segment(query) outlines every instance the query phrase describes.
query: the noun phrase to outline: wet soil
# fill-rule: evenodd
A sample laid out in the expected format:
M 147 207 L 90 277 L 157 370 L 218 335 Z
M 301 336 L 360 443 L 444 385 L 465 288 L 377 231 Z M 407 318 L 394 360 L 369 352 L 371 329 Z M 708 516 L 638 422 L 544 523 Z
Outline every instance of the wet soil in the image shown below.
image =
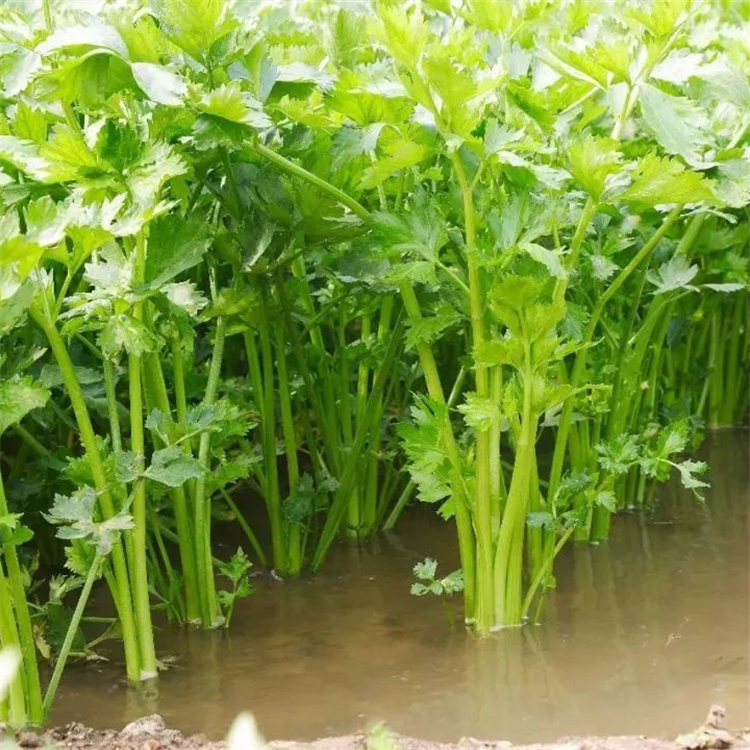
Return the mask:
M 750 731 L 730 732 L 705 723 L 699 729 L 685 735 L 675 742 L 639 736 L 583 737 L 564 737 L 552 743 L 517 745 L 504 741 L 483 741 L 472 738 L 463 738 L 457 743 L 441 743 L 380 732 L 377 736 L 363 732 L 336 737 L 322 738 L 308 742 L 274 741 L 268 744 L 267 750 L 701 750 L 705 748 L 730 748 L 734 750 L 745 750 L 750 747 Z M 224 741 L 210 741 L 204 735 L 183 736 L 179 731 L 167 728 L 159 715 L 153 715 L 130 723 L 120 731 L 90 729 L 76 722 L 41 734 L 24 732 L 16 738 L 21 748 L 48 748 L 52 746 L 57 750 L 228 750 Z M 233 747 L 232 750 L 257 750 L 253 748 Z

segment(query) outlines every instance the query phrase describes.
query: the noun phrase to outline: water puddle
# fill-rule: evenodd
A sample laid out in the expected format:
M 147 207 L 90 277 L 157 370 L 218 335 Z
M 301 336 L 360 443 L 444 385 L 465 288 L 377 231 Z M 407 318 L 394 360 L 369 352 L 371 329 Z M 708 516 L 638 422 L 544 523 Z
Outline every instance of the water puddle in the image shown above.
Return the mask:
M 660 507 L 653 517 L 619 516 L 608 545 L 571 547 L 563 552 L 557 570 L 558 591 L 549 598 L 543 624 L 480 640 L 459 629 L 451 632 L 440 603 L 410 596 L 411 565 L 428 554 L 437 558 L 446 574 L 457 564 L 452 526 L 431 517 L 428 507 L 411 513 L 393 536 L 379 540 L 373 551 L 337 549 L 319 577 L 288 583 L 256 579 L 257 595 L 238 604 L 230 634 L 162 630 L 156 642 L 160 656 L 173 656 L 177 663 L 160 678 L 158 686 L 137 690 L 124 686 L 120 664 L 73 667 L 64 678 L 52 722 L 82 721 L 94 727 L 117 727 L 146 713 L 159 712 L 170 726 L 219 739 L 239 710 L 252 709 L 267 738 L 306 739 L 355 731 L 378 719 L 402 733 L 451 742 L 463 736 L 544 742 L 566 734 L 643 734 L 670 737 L 701 722 L 712 700 L 725 704 L 733 727 L 750 723 L 749 633 L 750 609 L 748 438 L 746 431 L 710 435 L 703 452 L 713 467 L 707 504 L 701 507 L 673 484 L 659 489 Z

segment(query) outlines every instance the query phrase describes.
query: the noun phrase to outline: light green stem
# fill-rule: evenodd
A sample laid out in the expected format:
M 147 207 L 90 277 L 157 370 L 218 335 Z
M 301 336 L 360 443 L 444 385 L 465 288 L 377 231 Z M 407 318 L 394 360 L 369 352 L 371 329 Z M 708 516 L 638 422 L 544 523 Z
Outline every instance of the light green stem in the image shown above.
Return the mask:
M 28 715 L 31 722 L 38 725 L 43 720 L 42 701 L 34 636 L 23 579 L 23 575 L 16 547 L 12 539 L 12 533 L 8 527 L 3 525 L 0 529 L 0 538 L 8 571 L 9 587 L 18 628 L 18 635 L 22 654 Z M 4 484 L 0 475 L 0 517 L 8 514 L 9 510 L 4 489 Z
M 102 459 L 84 396 L 73 365 L 62 337 L 54 324 L 33 305 L 29 312 L 46 336 L 61 372 L 65 386 L 75 414 L 81 442 L 84 448 L 104 518 L 111 518 L 116 513 L 108 485 Z M 112 562 L 115 586 L 112 593 L 121 623 L 128 679 L 136 682 L 140 680 L 140 655 L 130 592 L 129 579 L 122 543 L 118 540 L 112 552 Z
M 147 514 L 146 509 L 147 489 L 145 481 L 137 481 L 133 491 L 133 499 L 131 509 L 133 520 L 133 528 L 129 533 L 133 541 L 133 562 L 132 581 L 134 596 L 136 623 L 138 628 L 141 659 L 141 680 L 154 679 L 157 673 L 148 583 L 148 569 L 146 544 L 147 528 Z M 129 354 L 128 359 L 129 393 L 130 407 L 130 430 L 131 450 L 145 461 L 145 447 L 141 366 L 141 355 Z M 146 242 L 144 235 L 140 233 L 135 244 L 135 283 L 142 283 L 145 266 Z M 136 320 L 143 320 L 143 300 L 134 305 L 133 315 Z
M 210 433 L 204 432 L 200 434 L 198 460 L 204 472 L 196 481 L 195 487 L 194 526 L 195 533 L 197 578 L 201 591 L 202 610 L 205 626 L 214 627 L 220 624 L 211 553 L 211 518 L 210 499 L 206 495 L 206 478 L 210 468 Z M 209 369 L 208 379 L 203 401 L 205 406 L 211 406 L 216 401 L 220 379 L 226 328 L 226 318 L 218 317 L 216 322 L 213 347 Z
M 665 219 L 651 237 L 620 272 L 596 302 L 583 336 L 582 347 L 577 353 L 569 383 L 573 391 L 578 388 L 585 368 L 588 347 L 592 341 L 604 308 L 625 282 L 649 255 L 679 216 L 681 208 L 675 208 Z M 548 489 L 548 498 L 554 497 L 560 482 L 574 405 L 574 398 L 567 398 L 561 414 L 554 449 Z
M 101 554 L 97 552 L 87 574 L 83 588 L 69 624 L 64 641 L 57 659 L 53 673 L 45 694 L 43 711 L 45 720 L 47 719 L 55 697 L 63 671 L 69 655 L 94 583 L 97 577 L 99 569 L 104 558 Z

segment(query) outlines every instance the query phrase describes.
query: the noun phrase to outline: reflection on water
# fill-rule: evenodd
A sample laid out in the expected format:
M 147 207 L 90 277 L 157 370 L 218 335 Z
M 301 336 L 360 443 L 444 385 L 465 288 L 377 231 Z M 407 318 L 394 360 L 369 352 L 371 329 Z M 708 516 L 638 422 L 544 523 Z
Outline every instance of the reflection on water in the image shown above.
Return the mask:
M 220 738 L 238 711 L 251 708 L 268 738 L 304 739 L 353 731 L 381 718 L 400 733 L 447 741 L 464 736 L 545 741 L 566 734 L 642 733 L 670 737 L 701 722 L 712 700 L 725 704 L 733 727 L 750 724 L 748 504 L 748 445 L 745 431 L 710 435 L 704 451 L 711 464 L 712 489 L 701 507 L 673 484 L 659 489 L 660 507 L 652 517 L 619 516 L 608 545 L 568 547 L 557 566 L 558 590 L 547 603 L 543 626 L 507 631 L 482 641 L 461 630 L 451 632 L 439 603 L 408 595 L 412 564 L 426 555 L 436 556 L 446 574 L 457 564 L 452 528 L 417 509 L 404 520 L 395 536 L 380 540 L 372 551 L 338 549 L 320 576 L 291 583 L 258 580 L 256 596 L 237 605 L 231 634 L 165 631 L 158 638 L 159 653 L 176 658 L 176 665 L 160 677 L 159 684 L 140 691 L 124 686 L 119 665 L 75 668 L 65 674 L 53 722 L 79 720 L 98 727 L 117 727 L 145 713 L 160 712 L 171 726 Z

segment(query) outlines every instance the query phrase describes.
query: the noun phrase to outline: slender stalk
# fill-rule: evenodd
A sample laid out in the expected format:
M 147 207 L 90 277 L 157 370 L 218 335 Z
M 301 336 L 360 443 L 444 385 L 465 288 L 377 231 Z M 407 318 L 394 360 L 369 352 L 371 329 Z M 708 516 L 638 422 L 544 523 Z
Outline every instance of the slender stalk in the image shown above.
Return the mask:
M 122 441 L 117 398 L 116 394 L 114 368 L 113 363 L 109 360 L 105 358 L 102 362 L 107 402 L 107 409 L 110 426 L 110 433 L 113 452 L 117 453 L 122 451 Z
M 282 573 L 287 569 L 287 554 L 281 515 L 281 502 L 276 451 L 276 412 L 274 383 L 273 354 L 269 332 L 270 326 L 267 309 L 268 301 L 267 289 L 261 288 L 262 301 L 259 310 L 259 335 L 262 360 L 262 393 L 258 395 L 263 399 L 263 417 L 261 426 L 263 439 L 263 450 L 266 475 L 266 500 L 271 528 L 273 560 L 275 568 Z
M 366 420 L 357 426 L 341 477 L 339 486 L 332 502 L 312 560 L 312 571 L 319 569 L 339 529 L 347 509 L 348 500 L 357 480 L 357 471 L 359 460 L 368 437 L 368 426 Z M 382 396 L 387 374 L 398 349 L 403 329 L 403 323 L 399 320 L 395 327 L 388 349 L 375 377 L 368 401 L 368 411 Z
M 299 467 L 296 434 L 292 410 L 291 397 L 287 367 L 284 334 L 284 326 L 275 326 L 277 368 L 279 388 L 279 401 L 281 422 L 287 461 L 288 489 L 290 498 L 296 493 L 299 481 Z M 301 523 L 288 523 L 287 540 L 287 561 L 286 572 L 291 575 L 299 575 L 302 566 L 301 533 Z
M 194 519 L 197 576 L 201 592 L 201 606 L 205 625 L 211 627 L 220 624 L 211 553 L 211 520 L 210 499 L 206 495 L 206 476 L 210 468 L 210 433 L 204 432 L 200 434 L 198 459 L 205 472 L 195 482 Z M 216 401 L 221 373 L 226 327 L 226 319 L 218 316 L 214 333 L 214 341 L 207 383 L 203 401 L 205 406 L 210 406 Z
M 392 530 L 411 497 L 416 486 L 413 480 L 409 480 L 399 497 L 391 512 L 383 525 L 383 530 Z
M 249 148 L 281 168 L 288 173 L 301 178 L 333 197 L 362 219 L 369 220 L 370 214 L 365 208 L 349 195 L 295 163 L 262 144 L 257 140 L 248 143 Z
M 147 481 L 137 481 L 133 490 L 133 499 L 131 510 L 133 521 L 133 529 L 128 533 L 133 541 L 133 565 L 132 578 L 136 623 L 138 628 L 141 659 L 141 680 L 154 679 L 157 673 L 148 584 L 148 571 L 146 547 L 147 525 L 146 501 L 147 497 Z M 131 450 L 145 461 L 145 447 L 141 366 L 141 355 L 129 354 L 128 361 L 130 415 L 130 432 Z M 142 283 L 145 269 L 146 243 L 143 233 L 137 236 L 135 247 L 135 283 Z M 134 305 L 133 314 L 137 320 L 142 320 L 144 315 L 143 300 Z
M 49 450 L 43 445 L 25 428 L 20 423 L 13 426 L 14 432 L 35 452 L 41 457 L 48 457 L 50 454 Z
M 650 254 L 678 217 L 681 210 L 681 206 L 670 213 L 651 237 L 620 272 L 596 302 L 583 336 L 583 346 L 577 353 L 569 383 L 574 391 L 578 388 L 585 369 L 587 350 L 592 341 L 604 308 L 624 283 Z M 574 405 L 574 399 L 568 398 L 564 405 L 560 418 L 554 449 L 547 496 L 553 498 L 560 482 Z
M 184 589 L 187 620 L 192 623 L 200 619 L 200 612 L 195 553 L 195 540 L 189 512 L 187 494 L 184 485 L 170 490 L 170 495 L 179 541 L 178 545 L 180 557 L 181 570 L 184 578 Z M 169 397 L 159 356 L 154 353 L 149 353 L 144 357 L 143 368 L 144 382 L 148 384 L 148 389 L 153 395 L 154 405 L 165 414 L 171 413 Z M 185 421 L 187 409 L 185 400 L 184 375 L 180 369 L 176 369 L 174 374 L 176 407 L 178 421 Z M 181 351 L 178 344 L 179 358 L 173 357 L 173 367 L 182 368 Z M 184 441 L 185 450 L 191 454 L 190 439 Z M 158 438 L 154 438 L 158 445 Z
M 0 529 L 0 539 L 8 572 L 9 588 L 18 629 L 18 638 L 22 655 L 26 698 L 29 720 L 35 724 L 41 723 L 43 717 L 41 691 L 36 653 L 36 648 L 30 614 L 23 579 L 23 575 L 15 545 L 12 540 L 12 533 L 4 524 Z M 4 489 L 4 483 L 0 474 L 0 517 L 8 514 L 9 510 Z
M 54 323 L 33 305 L 30 309 L 30 315 L 43 331 L 46 336 L 61 372 L 65 386 L 75 414 L 80 439 L 85 451 L 104 518 L 109 518 L 116 513 L 108 485 L 102 459 L 82 390 L 73 365 L 64 342 Z M 140 654 L 131 598 L 128 573 L 122 543 L 118 540 L 113 549 L 111 557 L 114 574 L 114 586 L 112 593 L 121 623 L 128 679 L 135 681 L 140 681 Z
M 45 720 L 48 718 L 59 684 L 64 669 L 80 624 L 81 620 L 93 586 L 104 558 L 101 553 L 97 552 L 87 574 L 81 593 L 69 624 L 64 641 L 57 659 L 53 673 L 45 694 L 43 710 Z
M 461 480 L 459 451 L 447 411 L 443 427 L 443 440 L 455 473 L 455 488 L 456 523 L 459 545 L 459 553 L 464 576 L 464 601 L 466 620 L 474 619 L 476 603 L 476 580 L 474 531 L 468 504 L 468 496 Z M 422 342 L 416 346 L 430 398 L 443 406 L 446 402 L 433 351 L 429 344 Z M 399 288 L 407 314 L 412 318 L 421 318 L 421 310 L 414 289 L 407 283 L 401 283 Z
M 554 561 L 559 553 L 574 531 L 574 527 L 571 526 L 563 533 L 555 545 L 553 551 L 547 555 L 527 591 L 522 607 L 522 619 L 526 619 L 537 591 L 544 580 L 551 570 Z
M 222 487 L 219 492 L 235 517 L 240 527 L 245 534 L 261 565 L 266 566 L 267 560 L 262 548 L 256 536 L 247 522 L 239 508 L 227 490 Z
M 0 559 L 0 640 L 4 647 L 20 647 L 18 630 L 13 616 L 12 597 L 2 564 L 2 559 Z M 27 724 L 28 718 L 26 698 L 25 671 L 20 669 L 11 682 L 8 697 L 8 717 L 12 727 L 22 727 Z

